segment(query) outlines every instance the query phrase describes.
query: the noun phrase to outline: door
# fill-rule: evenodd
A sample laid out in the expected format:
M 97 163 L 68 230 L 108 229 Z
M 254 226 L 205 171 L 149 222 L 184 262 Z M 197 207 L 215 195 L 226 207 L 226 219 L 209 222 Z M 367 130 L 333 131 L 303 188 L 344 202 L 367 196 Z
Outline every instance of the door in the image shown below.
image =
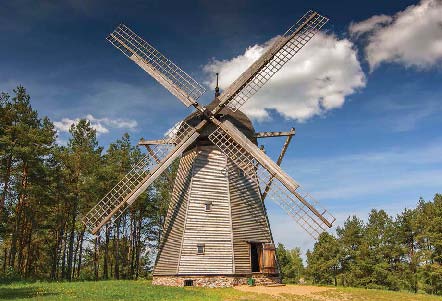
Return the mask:
M 277 274 L 276 264 L 275 247 L 273 244 L 264 244 L 263 259 L 263 273 L 272 274 Z
M 250 253 L 251 267 L 252 273 L 258 273 L 262 272 L 262 262 L 263 252 L 262 243 L 250 243 Z

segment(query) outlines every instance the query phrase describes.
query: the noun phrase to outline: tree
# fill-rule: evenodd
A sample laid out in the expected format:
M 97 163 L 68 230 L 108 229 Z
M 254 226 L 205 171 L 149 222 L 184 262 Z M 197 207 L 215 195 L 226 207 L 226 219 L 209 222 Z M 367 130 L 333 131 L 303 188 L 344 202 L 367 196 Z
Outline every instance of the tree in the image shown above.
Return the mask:
M 276 253 L 282 279 L 287 283 L 298 283 L 304 272 L 304 268 L 301 256 L 301 252 L 299 248 L 290 249 L 286 249 L 283 244 L 279 243 L 276 249 Z
M 360 272 L 357 263 L 358 257 L 361 251 L 361 246 L 364 233 L 364 226 L 363 221 L 354 216 L 347 218 L 343 227 L 337 227 L 336 231 L 338 240 L 340 244 L 340 261 L 342 284 L 345 286 L 356 286 L 358 283 L 358 279 L 360 276 Z
M 77 123 L 72 125 L 70 129 L 71 138 L 69 139 L 67 147 L 61 153 L 63 163 L 69 192 L 67 196 L 69 199 L 67 228 L 68 234 L 67 261 L 66 271 L 64 275 L 66 279 L 71 280 L 74 275 L 75 261 L 77 258 L 77 269 L 81 269 L 82 252 L 84 239 L 85 227 L 77 220 L 80 212 L 84 213 L 88 209 L 90 209 L 92 203 L 98 199 L 97 188 L 97 171 L 100 167 L 101 163 L 101 156 L 102 148 L 97 145 L 96 132 L 92 127 L 89 121 L 82 119 Z
M 340 250 L 338 240 L 333 236 L 325 232 L 319 236 L 319 240 L 315 243 L 313 251 L 307 253 L 307 260 L 308 266 L 307 271 L 314 284 L 333 284 L 337 287 L 337 277 L 340 271 Z

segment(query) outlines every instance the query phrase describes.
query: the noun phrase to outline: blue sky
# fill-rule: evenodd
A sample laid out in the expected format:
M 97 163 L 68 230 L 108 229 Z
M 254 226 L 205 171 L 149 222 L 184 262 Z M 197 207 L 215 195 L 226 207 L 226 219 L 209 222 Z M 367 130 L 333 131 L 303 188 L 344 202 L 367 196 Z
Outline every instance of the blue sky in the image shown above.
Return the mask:
M 366 1 L 362 3 L 318 1 L 136 1 L 71 1 L 60 3 L 49 1 L 3 1 L 0 7 L 0 91 L 11 92 L 19 83 L 28 88 L 34 108 L 57 123 L 61 143 L 66 139 L 65 129 L 69 123 L 83 117 L 91 119 L 98 129 L 100 144 L 107 145 L 127 131 L 135 142 L 140 138 L 158 138 L 175 123 L 191 112 L 143 71 L 111 46 L 104 38 L 122 21 L 209 89 L 200 101 L 207 104 L 213 95 L 213 71 L 221 71 L 221 88 L 225 88 L 251 59 L 264 50 L 269 40 L 282 33 L 309 9 L 314 9 L 331 18 L 323 34 L 313 41 L 248 103 L 247 111 L 253 119 L 257 130 L 287 130 L 293 126 L 297 131 L 282 166 L 337 217 L 337 225 L 341 225 L 347 216 L 355 214 L 365 219 L 371 208 L 383 208 L 393 215 L 416 204 L 419 197 L 429 199 L 442 190 L 442 84 L 442 50 L 441 1 Z M 267 202 L 268 210 L 275 240 L 291 247 L 311 248 L 314 242 L 273 203 Z M 276 158 L 284 139 L 263 140 L 269 155 Z M 319 85 L 318 78 L 331 78 Z

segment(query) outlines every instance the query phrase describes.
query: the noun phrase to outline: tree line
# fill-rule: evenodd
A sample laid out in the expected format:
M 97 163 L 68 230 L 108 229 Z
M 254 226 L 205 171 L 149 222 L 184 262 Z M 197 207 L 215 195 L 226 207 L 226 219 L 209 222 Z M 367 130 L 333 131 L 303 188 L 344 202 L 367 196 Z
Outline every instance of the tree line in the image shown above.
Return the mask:
M 326 284 L 395 290 L 409 290 L 415 292 L 420 290 L 434 294 L 442 294 L 442 195 L 437 193 L 431 202 L 420 199 L 415 209 L 406 209 L 395 217 L 391 217 L 383 210 L 371 210 L 367 223 L 355 216 L 348 218 L 342 227 L 336 228 L 336 236 L 324 232 L 314 246 L 313 250 L 307 252 L 307 263 L 306 274 L 314 284 Z
M 167 176 L 160 178 L 116 223 L 105 226 L 97 238 L 89 234 L 79 219 L 119 181 L 143 155 L 140 149 L 132 145 L 128 134 L 110 144 L 107 150 L 98 145 L 96 132 L 87 120 L 82 120 L 71 126 L 69 139 L 66 146 L 56 144 L 57 134 L 53 123 L 46 117 L 41 118 L 31 105 L 29 96 L 24 87 L 20 86 L 13 90 L 13 95 L 0 93 L 0 279 L 31 278 L 42 278 L 58 280 L 87 279 L 134 279 L 148 275 L 159 239 L 161 227 L 166 211 L 170 183 Z M 173 175 L 173 168 L 167 172 Z
M 58 145 L 54 124 L 46 117 L 41 117 L 32 107 L 25 87 L 19 86 L 11 94 L 0 93 L 0 279 L 16 279 L 31 278 L 59 280 L 135 279 L 150 275 L 166 212 L 177 164 L 173 164 L 122 216 L 116 223 L 106 225 L 97 237 L 90 235 L 81 222 L 81 217 L 123 177 L 143 156 L 142 151 L 131 143 L 128 133 L 109 145 L 106 150 L 98 144 L 96 132 L 87 120 L 80 120 L 71 126 L 67 145 Z M 394 218 L 382 210 L 372 210 L 366 223 L 355 216 L 348 218 L 342 227 L 337 227 L 335 235 L 323 233 L 312 250 L 307 252 L 307 261 L 304 267 L 299 247 L 291 250 L 279 244 L 276 251 L 281 272 L 286 282 L 298 283 L 302 278 L 316 284 L 352 286 L 397 290 L 404 289 L 414 291 L 423 290 L 430 293 L 442 294 L 442 195 L 436 195 L 433 201 L 420 200 L 415 209 L 407 209 Z

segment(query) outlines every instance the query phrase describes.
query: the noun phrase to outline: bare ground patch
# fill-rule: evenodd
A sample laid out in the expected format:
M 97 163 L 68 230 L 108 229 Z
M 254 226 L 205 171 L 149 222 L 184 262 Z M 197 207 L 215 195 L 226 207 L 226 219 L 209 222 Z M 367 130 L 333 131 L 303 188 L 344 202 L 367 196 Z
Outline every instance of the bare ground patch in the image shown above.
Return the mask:
M 272 286 L 256 286 L 252 287 L 243 285 L 245 286 L 237 286 L 233 288 L 241 291 L 246 292 L 271 295 L 277 297 L 282 297 L 283 299 L 287 299 L 286 296 L 291 295 L 307 297 L 312 300 L 325 300 L 321 293 L 329 291 L 334 291 L 335 288 L 304 285 L 291 285 L 271 287 Z M 326 300 L 334 300 L 328 298 Z

